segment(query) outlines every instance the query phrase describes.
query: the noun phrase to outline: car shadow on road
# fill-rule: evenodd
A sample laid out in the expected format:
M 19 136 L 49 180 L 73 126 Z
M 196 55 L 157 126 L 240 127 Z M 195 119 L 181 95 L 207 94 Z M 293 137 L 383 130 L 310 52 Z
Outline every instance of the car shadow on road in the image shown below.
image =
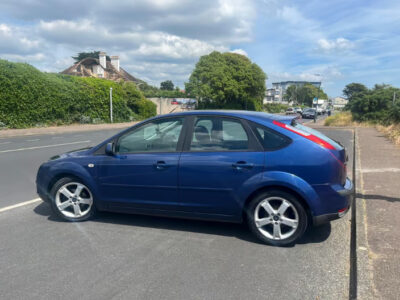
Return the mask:
M 95 222 L 106 223 L 129 226 L 144 227 L 186 232 L 191 232 L 214 235 L 227 236 L 234 237 L 249 242 L 257 244 L 264 244 L 255 238 L 244 224 L 229 223 L 173 218 L 152 216 L 114 213 L 108 212 L 101 212 L 90 222 Z M 299 244 L 321 243 L 329 237 L 331 230 L 330 223 L 325 225 L 308 229 L 303 237 L 296 243 Z M 65 222 L 54 215 L 49 204 L 43 202 L 34 208 L 34 212 L 39 215 L 46 217 L 48 220 L 56 222 Z
M 357 193 L 356 196 L 356 198 L 368 200 L 383 200 L 391 202 L 400 202 L 400 198 L 398 197 L 393 197 L 381 195 L 371 194 L 366 194 Z

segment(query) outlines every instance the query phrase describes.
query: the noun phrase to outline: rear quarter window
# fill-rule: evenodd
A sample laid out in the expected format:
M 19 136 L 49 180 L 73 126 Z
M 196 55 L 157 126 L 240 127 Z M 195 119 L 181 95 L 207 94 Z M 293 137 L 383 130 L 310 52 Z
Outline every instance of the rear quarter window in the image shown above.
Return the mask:
M 273 130 L 263 126 L 258 125 L 253 123 L 252 126 L 256 136 L 258 140 L 259 140 L 265 151 L 272 151 L 276 150 L 281 149 L 287 146 L 291 143 L 291 139 Z

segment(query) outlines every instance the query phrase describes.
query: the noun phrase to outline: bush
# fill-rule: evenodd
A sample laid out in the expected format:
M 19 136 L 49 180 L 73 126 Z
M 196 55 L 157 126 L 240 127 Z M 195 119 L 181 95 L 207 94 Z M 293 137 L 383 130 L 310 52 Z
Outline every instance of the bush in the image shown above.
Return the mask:
M 276 103 L 266 103 L 268 104 L 264 104 L 264 110 L 270 113 L 281 113 L 286 111 L 289 107 L 289 105 Z
M 42 125 L 59 125 L 77 122 L 82 123 L 94 122 L 98 123 L 110 121 L 109 104 L 109 93 L 111 86 L 113 90 L 113 116 L 115 122 L 121 122 L 130 121 L 132 116 L 138 119 L 144 119 L 156 114 L 156 106 L 150 101 L 145 99 L 142 93 L 136 88 L 135 84 L 128 82 L 117 82 L 95 78 L 85 78 L 73 76 L 48 73 L 44 73 L 27 64 L 10 62 L 0 59 L 0 121 L 10 128 L 21 128 Z
M 360 92 L 351 93 L 347 107 L 353 115 L 354 120 L 363 122 L 378 123 L 387 125 L 400 122 L 400 100 L 393 104 L 393 96 L 395 93 L 400 96 L 400 90 L 389 85 L 381 84 L 383 85 L 377 85 L 372 89 L 365 88 Z

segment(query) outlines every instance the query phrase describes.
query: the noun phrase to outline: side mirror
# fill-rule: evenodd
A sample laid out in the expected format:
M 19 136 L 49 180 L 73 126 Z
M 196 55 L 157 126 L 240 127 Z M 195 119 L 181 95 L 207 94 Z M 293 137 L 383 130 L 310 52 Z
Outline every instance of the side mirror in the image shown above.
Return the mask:
M 114 154 L 113 143 L 107 143 L 106 146 L 105 150 L 105 154 L 108 155 L 113 156 Z

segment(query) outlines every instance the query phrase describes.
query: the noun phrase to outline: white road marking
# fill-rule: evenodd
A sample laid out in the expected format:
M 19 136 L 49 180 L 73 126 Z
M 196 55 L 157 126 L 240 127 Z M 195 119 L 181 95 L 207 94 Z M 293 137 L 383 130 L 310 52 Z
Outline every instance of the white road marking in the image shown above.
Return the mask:
M 0 153 L 14 152 L 28 150 L 32 150 L 46 148 L 63 146 L 77 144 L 81 143 L 85 143 L 92 142 L 89 140 L 85 140 L 87 141 L 79 141 L 67 143 L 58 144 L 50 145 L 39 146 L 23 148 L 16 149 L 4 150 L 0 151 Z
M 23 202 L 13 205 L 1 208 L 0 209 L 0 213 L 10 210 L 23 206 L 24 206 L 38 202 L 43 200 L 40 198 L 36 198 L 31 200 Z
M 28 139 L 30 140 L 26 140 L 29 142 L 39 141 L 41 139 Z
M 8 144 L 12 142 L 8 141 L 6 142 L 1 142 L 0 145 L 4 144 Z
M 361 168 L 357 170 L 361 172 L 362 173 L 378 173 L 395 172 L 400 172 L 400 168 L 385 168 L 369 169 L 361 169 Z

